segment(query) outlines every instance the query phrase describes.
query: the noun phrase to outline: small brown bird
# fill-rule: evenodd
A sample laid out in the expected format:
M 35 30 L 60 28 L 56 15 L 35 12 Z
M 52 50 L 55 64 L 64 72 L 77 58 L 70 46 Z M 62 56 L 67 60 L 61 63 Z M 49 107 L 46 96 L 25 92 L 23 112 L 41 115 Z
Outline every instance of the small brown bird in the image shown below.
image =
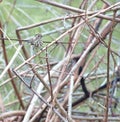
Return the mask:
M 42 46 L 43 43 L 41 39 L 42 37 L 43 36 L 39 33 L 37 34 L 32 38 L 26 41 L 26 42 L 31 43 L 29 44 L 36 46 L 34 47 L 38 47 Z

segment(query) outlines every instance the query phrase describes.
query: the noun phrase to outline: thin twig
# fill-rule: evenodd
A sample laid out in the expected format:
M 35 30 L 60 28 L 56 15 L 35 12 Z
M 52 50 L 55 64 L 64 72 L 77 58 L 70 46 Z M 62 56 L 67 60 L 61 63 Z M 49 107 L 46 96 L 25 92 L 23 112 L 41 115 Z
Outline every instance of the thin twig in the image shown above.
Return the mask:
M 49 107 L 52 108 L 53 111 L 65 122 L 66 122 L 66 119 L 61 115 L 60 114 L 60 113 L 47 102 L 46 101 L 43 97 L 32 88 L 31 89 L 30 87 L 18 73 L 14 70 L 13 71 L 18 78 L 29 88 L 30 88 L 30 90 L 43 102 Z M 25 122 L 29 122 L 26 120 L 29 120 L 29 118 L 25 120 L 23 121 Z
M 66 5 L 55 2 L 48 0 L 38 0 L 36 1 L 41 2 L 52 5 L 53 6 L 54 6 L 64 9 L 68 10 L 79 13 L 84 13 L 85 15 L 86 11 L 87 10 L 77 9 L 77 8 Z M 104 12 L 110 10 L 108 11 L 112 10 L 112 9 L 120 4 L 120 2 L 118 2 L 115 4 L 110 6 L 106 9 L 101 10 L 104 11 Z M 91 12 L 93 11 L 88 11 L 87 13 L 88 15 L 95 14 L 99 11 Z M 102 12 L 101 11 L 101 13 L 102 13 Z
M 70 82 L 70 88 L 69 93 L 68 106 L 68 115 L 71 119 L 72 109 L 72 99 L 73 87 L 74 81 L 74 77 L 75 76 L 71 75 Z
M 48 60 L 48 56 L 47 52 L 48 54 L 47 49 L 46 47 L 46 58 L 47 68 L 48 76 L 50 87 L 51 100 L 53 100 L 54 96 L 53 95 L 53 91 L 51 79 L 50 72 L 50 65 Z
M 109 74 L 110 60 L 110 50 L 112 38 L 113 31 L 113 27 L 110 28 L 110 33 L 108 45 L 107 56 L 107 92 L 106 105 L 105 117 L 104 122 L 107 122 L 108 120 L 109 104 L 109 93 L 110 84 L 109 80 L 110 82 L 109 78 L 110 78 Z M 114 24 L 115 23 L 114 19 L 116 15 L 116 11 L 115 11 L 113 16 L 113 20 L 112 23 Z
M 12 58 L 12 60 L 9 64 L 7 54 L 5 44 L 4 38 L 3 40 L 2 38 L 2 45 L 3 51 L 5 62 L 7 66 L 7 67 L 0 76 L 2 78 L 5 72 L 8 71 L 8 74 L 11 79 L 11 83 L 14 89 L 16 95 L 19 101 L 22 108 L 23 109 L 24 109 L 24 105 L 21 99 L 20 93 L 19 92 L 13 79 L 12 78 L 12 74 L 10 68 L 11 65 L 16 57 L 22 46 L 19 46 L 19 49 L 17 53 L 17 50 L 14 56 L 14 58 Z M 1 23 L 0 21 L 0 33 L 1 35 L 0 36 L 3 38 L 4 36 Z M 7 70 L 6 71 L 6 69 L 7 69 Z
M 15 116 L 24 116 L 26 112 L 24 111 L 10 111 L 12 112 L 7 112 L 0 114 L 0 120 L 4 120 L 2 119 Z
M 0 79 L 5 75 L 5 74 L 13 63 L 16 58 L 18 55 L 18 54 L 20 51 L 22 47 L 22 46 L 21 44 L 18 48 L 10 61 L 2 73 L 1 72 Z

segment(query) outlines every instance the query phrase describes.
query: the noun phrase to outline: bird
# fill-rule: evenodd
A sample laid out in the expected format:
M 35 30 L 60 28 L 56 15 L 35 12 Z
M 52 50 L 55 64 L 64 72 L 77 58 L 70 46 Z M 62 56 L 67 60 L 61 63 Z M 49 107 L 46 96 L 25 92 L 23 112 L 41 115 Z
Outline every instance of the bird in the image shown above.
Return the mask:
M 39 33 L 37 34 L 32 38 L 25 41 L 29 43 L 31 43 L 29 44 L 36 46 L 34 47 L 38 47 L 42 46 L 43 42 L 41 38 L 42 38 L 42 35 Z

